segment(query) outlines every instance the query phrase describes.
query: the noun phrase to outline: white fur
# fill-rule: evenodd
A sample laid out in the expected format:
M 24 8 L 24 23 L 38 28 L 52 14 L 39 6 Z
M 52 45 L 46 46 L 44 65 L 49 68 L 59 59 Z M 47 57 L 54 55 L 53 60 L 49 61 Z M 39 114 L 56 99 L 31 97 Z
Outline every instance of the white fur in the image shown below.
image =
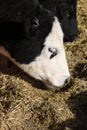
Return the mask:
M 45 47 L 43 49 L 41 53 L 34 61 L 29 64 L 20 64 L 18 63 L 8 55 L 12 61 L 16 64 L 22 69 L 30 75 L 36 79 L 38 79 L 44 82 L 47 87 L 49 88 L 53 88 L 54 86 L 59 87 L 63 86 L 66 79 L 70 77 L 70 73 L 69 72 L 67 63 L 65 53 L 63 42 L 63 33 L 61 29 L 60 23 L 58 21 L 56 17 L 55 16 L 55 21 L 54 21 L 52 29 L 48 36 L 46 38 L 44 43 Z M 51 59 L 50 58 L 51 53 L 47 50 L 52 47 L 57 49 L 58 53 L 56 56 Z

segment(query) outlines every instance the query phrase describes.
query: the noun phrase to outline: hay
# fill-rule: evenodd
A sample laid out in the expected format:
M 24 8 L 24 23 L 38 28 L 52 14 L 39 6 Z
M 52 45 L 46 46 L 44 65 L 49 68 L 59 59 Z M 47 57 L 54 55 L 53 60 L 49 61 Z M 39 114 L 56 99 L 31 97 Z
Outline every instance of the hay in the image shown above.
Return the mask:
M 87 1 L 85 0 L 78 0 L 77 14 L 78 28 L 79 37 L 71 43 L 70 42 L 66 44 L 65 45 L 66 53 L 70 71 L 71 73 L 71 79 L 72 79 L 69 87 L 65 90 L 58 92 L 53 92 L 49 90 L 43 89 L 43 85 L 40 83 L 38 83 L 29 77 L 18 68 L 14 65 L 13 65 L 9 68 L 7 67 L 6 62 L 7 58 L 0 56 L 0 130 L 87 130 Z

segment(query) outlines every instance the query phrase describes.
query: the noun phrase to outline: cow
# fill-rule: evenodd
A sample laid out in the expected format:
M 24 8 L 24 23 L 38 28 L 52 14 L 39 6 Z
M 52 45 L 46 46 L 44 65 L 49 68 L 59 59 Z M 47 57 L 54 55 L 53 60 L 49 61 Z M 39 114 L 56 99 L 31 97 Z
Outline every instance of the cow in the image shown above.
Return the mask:
M 53 12 L 54 12 L 54 14 L 58 17 L 60 24 L 61 22 L 62 29 L 64 33 L 64 41 L 66 42 L 70 42 L 74 40 L 77 36 L 78 35 L 77 26 L 76 10 L 77 4 L 77 0 L 39 0 L 40 3 L 45 6 L 45 7 Z
M 48 88 L 60 88 L 64 86 L 64 84 L 68 83 L 68 81 L 70 77 L 69 69 L 67 63 L 64 47 L 63 42 L 63 32 L 61 28 L 61 26 L 57 17 L 49 10 L 40 5 L 40 3 L 36 0 L 28 1 L 30 0 L 4 0 L 0 0 L 0 53 L 4 55 L 9 58 L 12 62 L 22 69 L 25 72 L 37 80 L 39 80 L 43 82 Z

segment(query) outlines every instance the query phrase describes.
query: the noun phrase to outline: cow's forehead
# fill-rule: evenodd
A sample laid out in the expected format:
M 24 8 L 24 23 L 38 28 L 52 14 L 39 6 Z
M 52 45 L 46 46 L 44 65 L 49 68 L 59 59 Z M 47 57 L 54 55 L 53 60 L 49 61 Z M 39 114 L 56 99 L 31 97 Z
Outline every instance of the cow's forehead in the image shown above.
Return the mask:
M 44 41 L 47 36 L 48 36 L 52 29 L 53 24 L 55 20 L 55 16 L 50 12 L 46 11 L 47 12 L 43 11 L 36 16 L 37 17 L 39 22 L 39 26 L 36 31 L 35 34 L 34 38 L 35 37 L 38 38 L 42 41 L 44 38 Z
M 46 39 L 44 45 L 45 43 L 45 46 L 51 47 L 55 47 L 56 49 L 56 47 L 60 49 L 63 47 L 63 34 L 60 23 L 59 23 L 57 18 L 55 17 L 53 18 L 56 20 L 54 20 L 51 31 L 50 32 Z

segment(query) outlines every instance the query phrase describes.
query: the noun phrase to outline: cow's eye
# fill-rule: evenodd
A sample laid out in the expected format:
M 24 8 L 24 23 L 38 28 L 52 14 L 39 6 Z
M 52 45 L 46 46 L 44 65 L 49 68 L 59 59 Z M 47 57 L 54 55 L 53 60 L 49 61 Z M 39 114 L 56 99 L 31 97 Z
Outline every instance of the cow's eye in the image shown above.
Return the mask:
M 50 58 L 50 59 L 56 56 L 58 52 L 56 48 L 48 48 L 48 51 L 51 53 Z
M 31 20 L 32 26 L 33 29 L 37 29 L 38 26 L 39 28 L 39 19 L 35 17 Z

